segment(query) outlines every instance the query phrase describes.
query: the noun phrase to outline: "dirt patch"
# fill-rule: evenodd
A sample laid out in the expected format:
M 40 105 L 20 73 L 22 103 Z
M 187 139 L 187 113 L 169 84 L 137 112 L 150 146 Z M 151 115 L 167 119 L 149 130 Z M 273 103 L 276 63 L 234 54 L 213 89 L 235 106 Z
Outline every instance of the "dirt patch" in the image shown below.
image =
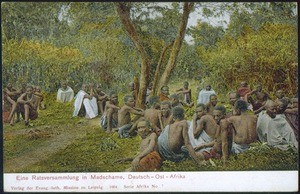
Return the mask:
M 13 138 L 19 135 L 23 135 L 27 138 L 32 139 L 43 138 L 48 137 L 42 145 L 34 148 L 28 152 L 24 153 L 17 157 L 9 160 L 4 160 L 4 172 L 8 173 L 21 172 L 23 168 L 41 161 L 46 160 L 50 156 L 55 153 L 73 143 L 77 140 L 86 136 L 89 126 L 97 126 L 100 118 L 96 118 L 91 120 L 82 120 L 75 125 L 71 126 L 67 125 L 61 126 L 42 126 L 29 129 L 25 129 L 14 131 L 9 131 L 4 133 L 4 138 Z

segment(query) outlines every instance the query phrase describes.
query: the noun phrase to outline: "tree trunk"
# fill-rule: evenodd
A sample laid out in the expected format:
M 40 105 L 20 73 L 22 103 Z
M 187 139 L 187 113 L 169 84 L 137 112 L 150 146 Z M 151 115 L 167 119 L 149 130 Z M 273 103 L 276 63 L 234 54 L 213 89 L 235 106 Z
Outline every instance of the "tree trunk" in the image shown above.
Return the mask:
M 145 104 L 146 93 L 147 87 L 147 83 L 149 79 L 150 69 L 150 58 L 148 54 L 145 50 L 143 45 L 137 33 L 133 23 L 130 18 L 130 7 L 127 5 L 130 3 L 122 2 L 118 2 L 120 3 L 116 3 L 117 9 L 117 11 L 123 25 L 129 36 L 135 45 L 141 57 L 142 62 L 141 66 L 140 81 L 139 91 L 136 105 L 141 108 L 144 108 Z
M 161 65 L 166 52 L 174 43 L 174 41 L 172 41 L 169 45 L 165 45 L 160 56 L 158 63 L 156 67 L 154 78 L 153 84 L 152 89 L 153 87 L 152 95 L 156 95 L 157 93 L 158 88 L 157 87 L 159 72 L 160 68 L 161 70 Z
M 185 2 L 184 5 L 182 18 L 179 29 L 178 28 L 178 33 L 173 46 L 172 49 L 166 68 L 164 72 L 161 77 L 159 87 L 164 86 L 162 85 L 167 85 L 169 80 L 170 75 L 175 66 L 175 63 L 182 44 L 183 40 L 185 36 L 186 28 L 187 25 L 190 12 L 193 8 L 194 7 L 194 3 L 191 3 Z

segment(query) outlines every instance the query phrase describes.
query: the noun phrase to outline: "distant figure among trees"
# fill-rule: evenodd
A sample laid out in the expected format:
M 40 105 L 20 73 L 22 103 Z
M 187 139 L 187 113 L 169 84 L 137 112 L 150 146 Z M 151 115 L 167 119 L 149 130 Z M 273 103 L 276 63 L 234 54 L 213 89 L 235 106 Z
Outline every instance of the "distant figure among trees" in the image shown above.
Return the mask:
M 183 87 L 177 90 L 176 91 L 179 96 L 183 96 L 183 102 L 188 103 L 186 104 L 190 104 L 192 102 L 191 89 L 189 88 L 189 84 L 186 80 L 183 84 Z
M 68 86 L 66 81 L 62 81 L 61 83 L 61 87 L 58 89 L 57 96 L 57 101 L 59 102 L 63 102 L 63 103 L 72 101 L 74 98 L 74 92 L 72 88 Z
M 198 97 L 197 104 L 202 103 L 202 104 L 206 104 L 210 101 L 209 100 L 210 95 L 215 94 L 216 94 L 214 90 L 212 89 L 210 84 L 208 82 L 205 86 L 205 88 L 200 91 Z
M 239 88 L 237 89 L 237 93 L 239 94 L 241 99 L 244 100 L 246 94 L 251 92 L 250 86 L 249 88 L 247 81 L 246 83 L 246 81 L 242 81 Z

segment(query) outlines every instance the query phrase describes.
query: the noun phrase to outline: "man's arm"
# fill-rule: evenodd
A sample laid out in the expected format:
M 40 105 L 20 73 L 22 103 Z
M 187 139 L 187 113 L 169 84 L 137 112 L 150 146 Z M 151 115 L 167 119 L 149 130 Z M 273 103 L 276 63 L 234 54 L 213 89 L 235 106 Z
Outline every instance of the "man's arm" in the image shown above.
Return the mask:
M 220 122 L 221 137 L 222 147 L 222 153 L 223 165 L 225 165 L 228 158 L 229 153 L 228 148 L 228 131 L 227 129 L 230 123 L 225 119 L 222 119 Z
M 108 101 L 106 103 L 107 108 L 110 108 L 120 110 L 120 107 L 117 106 L 113 104 Z
M 198 138 L 202 131 L 204 130 L 205 120 L 203 117 L 201 117 L 199 123 L 193 132 L 195 138 Z
M 135 109 L 131 107 L 129 107 L 129 112 L 133 114 L 138 115 L 144 116 L 144 111 L 142 109 L 138 110 Z
M 26 95 L 26 93 L 22 94 L 17 100 L 17 102 L 22 104 L 29 103 L 29 101 L 25 101 L 24 98 Z
M 184 141 L 184 143 L 186 147 L 188 150 L 189 154 L 194 160 L 197 164 L 200 164 L 200 162 L 196 155 L 196 154 L 192 146 L 191 145 L 188 134 L 188 129 L 187 124 L 183 126 L 180 126 L 184 129 L 182 129 L 182 133 Z

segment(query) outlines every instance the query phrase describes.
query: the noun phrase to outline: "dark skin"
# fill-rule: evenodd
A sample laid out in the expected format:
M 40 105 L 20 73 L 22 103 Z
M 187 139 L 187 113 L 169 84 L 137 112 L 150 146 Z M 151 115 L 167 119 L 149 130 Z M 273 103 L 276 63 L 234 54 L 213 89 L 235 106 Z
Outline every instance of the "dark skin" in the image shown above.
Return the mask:
M 109 133 L 111 133 L 113 131 L 112 124 L 112 119 L 117 120 L 118 120 L 118 110 L 120 110 L 120 107 L 118 107 L 118 95 L 116 94 L 112 94 L 110 98 L 106 103 L 104 114 L 107 116 L 107 128 L 106 132 Z
M 245 100 L 246 102 L 250 102 L 253 106 L 256 104 L 261 104 L 261 105 L 258 109 L 254 110 L 254 114 L 258 114 L 260 112 L 265 109 L 265 104 L 268 99 L 270 99 L 269 94 L 268 94 L 262 90 L 262 87 L 259 83 L 255 88 L 255 89 L 245 95 Z M 255 95 L 255 101 L 252 97 L 252 95 Z

